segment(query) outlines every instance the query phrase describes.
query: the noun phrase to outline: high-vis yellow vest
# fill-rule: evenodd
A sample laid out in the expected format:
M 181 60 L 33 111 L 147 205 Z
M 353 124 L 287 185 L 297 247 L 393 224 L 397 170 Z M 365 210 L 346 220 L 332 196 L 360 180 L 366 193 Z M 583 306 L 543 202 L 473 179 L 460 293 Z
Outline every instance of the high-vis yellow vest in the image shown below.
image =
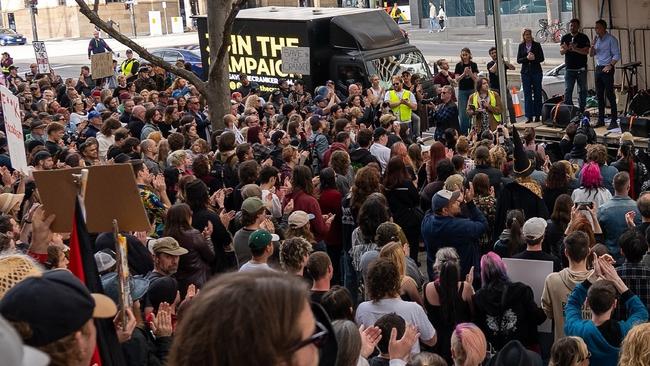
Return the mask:
M 412 109 L 408 105 L 401 104 L 396 107 L 392 108 L 393 114 L 397 117 L 400 122 L 411 122 Z M 393 90 L 389 90 L 389 99 L 390 103 L 396 103 L 400 101 L 398 94 Z M 409 90 L 403 89 L 402 99 L 410 101 L 410 97 L 411 93 Z
M 121 66 L 121 71 L 124 76 L 128 76 L 132 75 L 132 70 L 134 63 L 137 60 L 133 59 L 126 59 L 128 60 L 124 60 Z
M 472 95 L 471 101 L 471 105 L 472 105 L 477 109 L 479 108 L 479 104 L 478 99 L 479 94 L 480 93 L 476 92 Z M 488 91 L 489 98 L 489 102 L 490 106 L 495 107 L 496 107 L 496 97 L 494 92 L 490 91 Z M 499 114 L 493 113 L 494 118 L 497 122 L 497 123 L 501 122 L 501 114 Z

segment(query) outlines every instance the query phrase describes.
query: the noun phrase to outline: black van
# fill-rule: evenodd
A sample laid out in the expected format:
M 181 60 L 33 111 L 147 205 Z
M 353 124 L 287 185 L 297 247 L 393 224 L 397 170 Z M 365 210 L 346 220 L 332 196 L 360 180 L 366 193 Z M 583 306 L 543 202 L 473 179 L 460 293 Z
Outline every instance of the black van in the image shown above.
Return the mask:
M 383 9 L 270 7 L 240 10 L 234 23 L 231 38 L 229 68 L 230 88 L 234 91 L 238 86 L 240 73 L 247 74 L 250 81 L 258 84 L 261 92 L 268 93 L 276 89 L 280 79 L 286 79 L 291 83 L 296 77 L 305 81 L 305 90 L 311 91 L 328 80 L 332 80 L 342 89 L 355 82 L 360 82 L 366 87 L 370 86 L 369 75 L 378 74 L 383 87 L 390 89 L 390 77 L 407 70 L 414 74 L 420 74 L 425 85 L 431 85 L 432 75 L 430 68 L 418 48 L 410 44 L 405 34 Z M 308 63 L 309 74 L 287 74 L 282 71 L 282 47 L 308 47 L 309 58 Z M 200 44 L 204 65 L 208 65 L 207 40 L 207 18 L 199 16 L 197 20 Z

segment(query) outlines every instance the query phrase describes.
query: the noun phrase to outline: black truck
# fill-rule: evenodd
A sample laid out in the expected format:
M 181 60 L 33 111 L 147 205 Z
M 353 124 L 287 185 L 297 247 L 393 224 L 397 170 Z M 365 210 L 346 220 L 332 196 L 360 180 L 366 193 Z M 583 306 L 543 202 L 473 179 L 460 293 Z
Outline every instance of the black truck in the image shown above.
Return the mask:
M 240 73 L 246 74 L 251 82 L 258 83 L 261 93 L 269 93 L 276 89 L 279 80 L 286 79 L 291 84 L 297 77 L 305 81 L 305 89 L 312 91 L 329 80 L 334 80 L 341 89 L 352 83 L 360 82 L 366 87 L 370 86 L 369 75 L 378 74 L 383 87 L 390 88 L 390 77 L 407 70 L 414 74 L 420 74 L 425 85 L 431 85 L 432 76 L 431 71 L 422 54 L 416 47 L 410 44 L 406 35 L 383 9 L 270 7 L 240 10 L 234 22 L 229 53 L 230 88 L 234 91 L 238 86 Z M 282 47 L 297 47 L 308 48 L 308 62 L 303 53 L 303 66 L 308 68 L 308 73 L 299 74 L 285 73 L 282 62 Z M 197 20 L 201 52 L 204 66 L 209 64 L 209 55 L 207 51 L 207 18 L 199 16 Z

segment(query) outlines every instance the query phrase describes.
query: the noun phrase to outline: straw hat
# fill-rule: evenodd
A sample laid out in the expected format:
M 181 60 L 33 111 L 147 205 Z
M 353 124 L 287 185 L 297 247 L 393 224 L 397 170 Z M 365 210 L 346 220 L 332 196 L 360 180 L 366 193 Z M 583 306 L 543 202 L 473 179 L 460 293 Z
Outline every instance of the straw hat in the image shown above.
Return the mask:
M 0 211 L 5 214 L 8 214 L 16 206 L 20 204 L 23 200 L 24 194 L 1 193 L 0 196 Z
M 19 282 L 28 277 L 35 276 L 39 276 L 42 272 L 41 268 L 29 257 L 25 255 L 13 254 L 15 255 L 8 255 L 0 258 L 0 298 L 1 300 L 5 293 Z

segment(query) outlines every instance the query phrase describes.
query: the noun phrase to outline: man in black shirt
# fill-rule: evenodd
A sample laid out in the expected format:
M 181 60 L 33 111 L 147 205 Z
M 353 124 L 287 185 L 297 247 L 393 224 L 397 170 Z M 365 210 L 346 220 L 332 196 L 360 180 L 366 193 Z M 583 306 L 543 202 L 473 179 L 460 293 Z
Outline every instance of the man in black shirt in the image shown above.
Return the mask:
M 553 272 L 559 272 L 562 268 L 561 263 L 559 259 L 553 255 L 542 251 L 542 243 L 544 238 L 547 221 L 538 217 L 533 217 L 525 222 L 522 229 L 522 233 L 526 241 L 527 245 L 526 250 L 513 256 L 513 258 L 520 259 L 546 261 L 553 261 Z
M 585 34 L 580 32 L 580 21 L 577 19 L 572 19 L 569 24 L 570 33 L 563 36 L 560 43 L 560 53 L 565 56 L 565 63 L 566 67 L 565 78 L 565 90 L 564 103 L 568 105 L 573 105 L 573 89 L 576 82 L 578 83 L 579 106 L 582 113 L 585 110 L 587 94 L 587 57 L 590 47 L 590 40 Z
M 497 62 L 496 64 L 497 56 L 497 50 L 495 46 L 489 49 L 489 54 L 491 58 L 491 61 L 487 63 L 487 67 L 489 74 L 489 82 L 490 88 L 500 94 L 499 69 Z M 506 92 L 508 112 L 509 116 L 509 120 L 512 124 L 516 123 L 516 117 L 513 106 L 512 97 L 509 92 Z M 515 70 L 515 66 L 509 62 L 504 60 L 503 65 L 504 69 L 511 70 Z M 506 91 L 507 89 L 507 71 L 505 75 Z

